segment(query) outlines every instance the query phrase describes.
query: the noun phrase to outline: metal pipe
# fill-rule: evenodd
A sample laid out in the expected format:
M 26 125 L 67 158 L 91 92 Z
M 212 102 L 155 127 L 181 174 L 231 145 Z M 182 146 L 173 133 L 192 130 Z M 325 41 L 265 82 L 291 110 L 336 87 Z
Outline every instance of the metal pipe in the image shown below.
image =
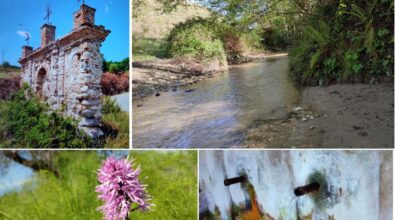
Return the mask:
M 241 176 L 233 178 L 225 179 L 224 181 L 224 185 L 227 186 L 234 184 L 243 182 L 247 179 L 245 175 L 244 175 L 242 176 Z
M 294 193 L 296 196 L 300 196 L 316 191 L 318 191 L 320 187 L 320 184 L 318 182 L 314 182 L 307 185 L 303 186 L 302 186 L 295 188 Z

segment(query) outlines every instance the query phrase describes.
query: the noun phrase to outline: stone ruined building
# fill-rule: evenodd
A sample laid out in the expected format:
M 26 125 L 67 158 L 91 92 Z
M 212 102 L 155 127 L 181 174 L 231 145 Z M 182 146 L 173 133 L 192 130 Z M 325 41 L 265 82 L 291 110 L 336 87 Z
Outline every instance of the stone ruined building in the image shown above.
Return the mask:
M 82 4 L 79 10 L 73 14 L 73 30 L 65 36 L 59 39 L 55 39 L 55 33 L 56 27 L 50 24 L 44 24 L 41 28 L 41 46 L 34 50 L 29 46 L 23 46 L 22 51 L 22 56 L 19 61 L 22 67 L 22 82 L 29 84 L 37 95 L 43 100 L 47 102 L 52 109 L 62 111 L 65 115 L 70 116 L 79 121 L 79 127 L 83 130 L 91 137 L 96 139 L 104 134 L 100 129 L 101 123 L 101 106 L 100 97 L 102 96 L 100 80 L 103 73 L 102 68 L 103 56 L 100 52 L 101 43 L 103 42 L 110 32 L 102 26 L 98 26 L 94 24 L 95 16 L 95 9 L 84 4 Z

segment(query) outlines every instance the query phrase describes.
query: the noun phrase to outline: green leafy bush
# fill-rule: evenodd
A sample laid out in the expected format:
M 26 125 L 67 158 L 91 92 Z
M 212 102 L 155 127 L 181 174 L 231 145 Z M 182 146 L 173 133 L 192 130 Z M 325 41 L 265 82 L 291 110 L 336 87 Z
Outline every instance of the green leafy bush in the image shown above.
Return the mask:
M 246 51 L 251 52 L 260 52 L 264 51 L 265 47 L 264 49 L 263 38 L 262 40 L 261 34 L 258 30 L 254 29 L 247 33 L 241 33 L 241 40 Z
M 109 72 L 114 73 L 119 73 L 120 69 L 120 68 L 119 64 L 115 63 L 111 63 L 109 66 Z
M 74 147 L 85 148 L 92 146 L 92 141 L 81 131 L 77 128 L 77 122 L 70 118 L 63 116 L 56 112 L 50 112 L 48 106 L 40 102 L 33 93 L 33 91 L 25 84 L 21 90 L 13 94 L 9 101 L 3 101 L 2 106 L 0 109 L 0 116 L 1 120 L 0 131 L 2 141 L 0 142 L 7 145 L 2 147 L 46 148 L 76 148 Z
M 393 2 L 388 0 L 376 1 L 334 0 L 324 2 L 317 7 L 315 13 L 306 19 L 305 26 L 296 40 L 296 45 L 289 53 L 291 72 L 292 76 L 298 81 L 302 83 L 315 85 L 320 84 L 328 84 L 332 82 L 369 82 L 372 78 L 389 77 L 393 77 L 393 68 L 394 64 L 393 49 Z
M 218 37 L 213 28 L 209 27 L 209 23 L 207 20 L 200 18 L 194 18 L 178 24 L 173 28 L 167 38 L 168 44 L 167 51 L 171 57 L 175 57 L 190 58 L 195 59 L 199 61 L 205 62 L 209 62 L 213 60 L 213 59 L 217 59 L 222 65 L 226 65 L 226 56 L 223 44 L 220 38 Z
M 262 44 L 266 46 L 264 47 L 268 50 L 273 51 L 279 51 L 284 50 L 290 45 L 290 41 L 287 34 L 281 29 L 280 29 L 276 27 L 266 27 L 262 32 Z

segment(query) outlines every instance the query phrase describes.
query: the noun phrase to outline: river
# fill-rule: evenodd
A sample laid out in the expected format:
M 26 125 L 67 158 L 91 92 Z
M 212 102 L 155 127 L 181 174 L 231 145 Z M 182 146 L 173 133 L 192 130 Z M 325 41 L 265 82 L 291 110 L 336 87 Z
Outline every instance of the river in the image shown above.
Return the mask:
M 161 93 L 159 97 L 153 96 L 133 103 L 133 147 L 138 148 L 222 148 L 237 147 L 243 142 L 247 129 L 258 120 L 278 119 L 284 117 L 300 100 L 300 91 L 289 77 L 288 58 L 284 56 L 279 58 L 270 58 L 240 65 L 232 66 L 227 73 L 222 74 L 211 79 L 207 79 L 193 85 L 181 88 L 177 91 Z

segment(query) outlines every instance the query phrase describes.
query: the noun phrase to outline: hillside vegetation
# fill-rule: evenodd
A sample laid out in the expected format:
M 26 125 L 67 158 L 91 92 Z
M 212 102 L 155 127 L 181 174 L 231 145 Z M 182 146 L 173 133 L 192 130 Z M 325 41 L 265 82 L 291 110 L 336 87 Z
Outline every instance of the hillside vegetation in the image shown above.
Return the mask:
M 166 44 L 165 39 L 175 25 L 181 22 L 184 22 L 189 19 L 197 17 L 202 17 L 204 18 L 209 17 L 210 13 L 208 9 L 197 5 L 182 5 L 173 10 L 168 12 L 164 12 L 161 2 L 157 0 L 144 0 L 140 1 L 136 1 L 132 22 L 133 26 L 132 31 L 132 46 L 133 60 L 148 60 L 167 57 Z
M 142 38 L 155 39 L 161 39 L 165 37 L 177 23 L 183 22 L 191 18 L 198 17 L 208 17 L 210 14 L 209 10 L 201 6 L 195 5 L 183 5 L 178 7 L 170 12 L 165 13 L 163 10 L 164 9 L 160 1 L 156 0 L 142 0 L 144 1 L 139 1 L 133 6 L 137 8 L 134 11 L 134 17 L 132 20 L 132 28 L 133 38 L 142 39 Z
M 323 1 L 313 0 L 302 1 L 296 0 L 259 0 L 255 1 L 241 0 L 215 0 L 199 1 L 210 13 L 203 13 L 199 10 L 192 16 L 183 10 L 196 7 L 183 0 L 170 1 L 166 0 L 135 0 L 141 4 L 141 10 L 136 10 L 134 15 L 138 24 L 133 31 L 133 48 L 134 60 L 143 60 L 157 58 L 174 58 L 193 59 L 204 64 L 209 60 L 222 60 L 225 51 L 227 63 L 238 63 L 246 61 L 244 57 L 253 51 L 260 52 L 289 50 L 290 68 L 291 76 L 301 84 L 320 85 L 341 82 L 374 82 L 393 77 L 394 63 L 393 49 L 394 39 L 394 2 L 390 0 L 361 1 L 357 0 L 327 0 Z M 177 15 L 181 11 L 183 15 Z
M 103 123 L 106 130 L 106 139 L 94 142 L 81 131 L 79 130 L 77 121 L 69 117 L 65 116 L 60 112 L 50 110 L 48 104 L 42 102 L 35 95 L 30 87 L 26 84 L 17 92 L 13 93 L 10 99 L 6 100 L 0 101 L 0 148 L 91 148 L 93 147 L 98 148 L 102 147 L 109 148 L 125 148 L 129 146 L 129 114 L 125 112 L 121 112 L 116 103 L 103 100 Z

